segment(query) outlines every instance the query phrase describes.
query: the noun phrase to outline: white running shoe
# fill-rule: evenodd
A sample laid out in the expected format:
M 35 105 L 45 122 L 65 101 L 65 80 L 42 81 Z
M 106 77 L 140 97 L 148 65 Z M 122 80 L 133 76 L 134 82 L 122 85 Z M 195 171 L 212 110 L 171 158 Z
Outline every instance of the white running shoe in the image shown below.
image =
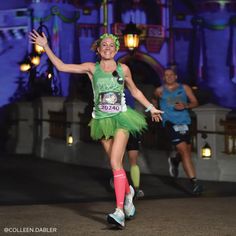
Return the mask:
M 125 196 L 125 200 L 124 207 L 125 217 L 128 219 L 132 218 L 133 216 L 134 218 L 135 212 L 135 207 L 133 203 L 133 199 L 135 194 L 135 192 L 132 186 L 130 184 L 130 193 Z
M 125 227 L 125 217 L 124 213 L 121 209 L 117 208 L 116 208 L 115 212 L 108 215 L 107 218 L 108 223 L 113 224 L 117 226 L 122 229 L 123 228 Z

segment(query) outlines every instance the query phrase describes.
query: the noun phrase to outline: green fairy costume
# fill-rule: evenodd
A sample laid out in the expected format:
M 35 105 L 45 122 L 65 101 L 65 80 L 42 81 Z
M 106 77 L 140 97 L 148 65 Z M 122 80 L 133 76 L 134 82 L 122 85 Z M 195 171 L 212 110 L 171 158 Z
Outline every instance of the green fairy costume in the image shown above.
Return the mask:
M 94 98 L 94 106 L 92 116 L 93 117 L 89 124 L 91 128 L 91 137 L 95 140 L 104 139 L 108 139 L 113 137 L 118 129 L 123 129 L 134 135 L 142 132 L 147 128 L 147 124 L 144 115 L 126 106 L 126 103 L 124 93 L 124 74 L 121 66 L 118 62 L 115 74 L 110 72 L 104 72 L 100 66 L 98 62 L 95 65 L 95 71 L 93 77 L 92 83 Z

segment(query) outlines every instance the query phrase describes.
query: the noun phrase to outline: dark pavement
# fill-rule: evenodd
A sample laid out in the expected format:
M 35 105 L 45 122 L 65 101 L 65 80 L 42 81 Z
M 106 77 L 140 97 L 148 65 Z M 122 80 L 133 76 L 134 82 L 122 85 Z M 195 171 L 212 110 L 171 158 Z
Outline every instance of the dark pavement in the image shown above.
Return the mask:
M 142 199 L 135 201 L 137 215 L 135 219 L 127 222 L 125 230 L 117 230 L 106 224 L 106 214 L 114 210 L 114 195 L 109 185 L 110 170 L 104 169 L 84 167 L 45 160 L 30 156 L 20 155 L 11 156 L 1 155 L 0 162 L 0 235 L 34 235 L 85 235 L 136 235 L 185 236 L 199 235 L 206 236 L 210 235 L 215 236 L 236 236 L 236 183 L 224 182 L 201 181 L 204 187 L 204 194 L 200 197 L 195 197 L 190 194 L 189 181 L 185 179 L 174 180 L 168 176 L 146 175 L 141 175 L 141 184 L 146 196 Z M 44 226 L 47 232 L 41 232 Z M 25 232 L 32 230 L 39 232 Z

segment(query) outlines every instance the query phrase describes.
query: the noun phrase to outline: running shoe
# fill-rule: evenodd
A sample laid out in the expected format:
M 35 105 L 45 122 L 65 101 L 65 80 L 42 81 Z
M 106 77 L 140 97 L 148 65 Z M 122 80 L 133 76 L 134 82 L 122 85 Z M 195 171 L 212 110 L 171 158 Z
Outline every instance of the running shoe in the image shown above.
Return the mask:
M 107 221 L 110 225 L 111 224 L 115 225 L 122 229 L 123 228 L 125 227 L 125 215 L 123 211 L 121 209 L 117 208 L 116 208 L 115 212 L 108 215 L 107 217 Z
M 192 194 L 195 195 L 201 195 L 203 191 L 203 186 L 197 181 L 193 181 L 192 186 Z
M 135 213 L 135 207 L 133 203 L 133 199 L 135 194 L 135 192 L 132 186 L 130 184 L 130 193 L 125 196 L 124 210 L 126 219 L 132 219 L 130 218 L 134 217 Z
M 179 164 L 181 160 L 180 158 L 180 154 L 178 153 L 177 152 L 175 157 L 171 156 L 168 158 L 169 168 L 169 173 L 171 177 L 177 178 L 179 174 L 179 169 L 178 171 Z
M 135 199 L 143 198 L 144 197 L 144 193 L 143 190 L 139 189 L 135 189 Z

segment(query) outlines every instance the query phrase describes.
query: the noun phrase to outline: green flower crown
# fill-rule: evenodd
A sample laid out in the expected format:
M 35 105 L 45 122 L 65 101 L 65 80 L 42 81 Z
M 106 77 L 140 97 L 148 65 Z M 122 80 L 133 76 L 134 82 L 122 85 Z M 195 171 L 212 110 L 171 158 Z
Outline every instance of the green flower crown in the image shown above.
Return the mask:
M 118 37 L 112 34 L 104 33 L 106 34 L 101 35 L 97 41 L 96 39 L 96 41 L 92 46 L 92 50 L 96 51 L 96 50 L 100 45 L 103 39 L 104 40 L 105 38 L 109 38 L 113 39 L 113 40 L 115 44 L 116 51 L 118 51 L 120 47 L 120 43 Z

